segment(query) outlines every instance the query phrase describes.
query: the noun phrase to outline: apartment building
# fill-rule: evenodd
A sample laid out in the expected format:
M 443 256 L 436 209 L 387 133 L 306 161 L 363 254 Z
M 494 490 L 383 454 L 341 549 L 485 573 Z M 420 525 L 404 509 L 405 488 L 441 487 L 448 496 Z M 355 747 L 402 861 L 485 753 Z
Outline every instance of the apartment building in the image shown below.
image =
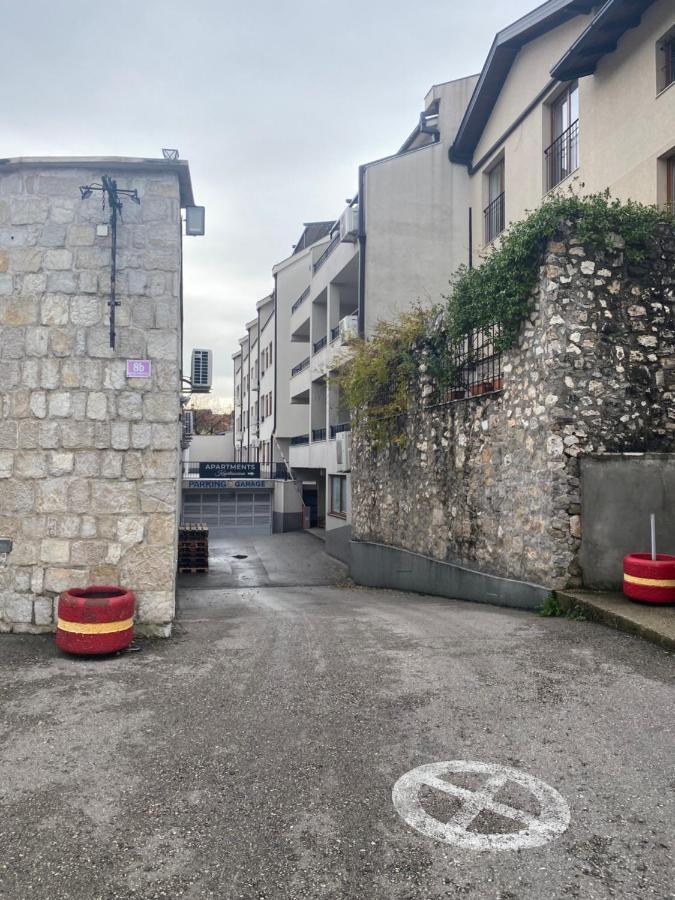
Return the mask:
M 511 221 L 519 219 L 555 189 L 588 193 L 608 189 L 617 197 L 651 203 L 675 203 L 675 7 L 671 0 L 609 0 L 601 6 L 591 0 L 551 0 L 497 34 L 481 74 L 431 87 L 418 122 L 396 154 L 360 166 L 357 195 L 336 220 L 307 223 L 293 253 L 273 267 L 274 292 L 262 302 L 270 306 L 270 356 L 263 354 L 269 386 L 259 390 L 272 399 L 259 422 L 251 387 L 251 347 L 256 351 L 260 320 L 251 322 L 235 356 L 235 397 L 242 398 L 235 437 L 240 458 L 280 463 L 295 479 L 310 524 L 326 528 L 327 543 L 337 556 L 350 531 L 349 418 L 334 377 L 352 333 L 369 337 L 379 321 L 393 318 L 414 305 L 438 303 L 447 292 L 450 275 L 461 265 L 478 265 Z
M 675 4 L 670 0 L 610 0 L 601 5 L 591 0 L 549 1 L 497 34 L 450 152 L 450 162 L 464 166 L 469 176 L 472 216 L 471 243 L 479 257 L 509 224 L 540 204 L 549 192 L 571 190 L 584 195 L 609 189 L 613 196 L 653 204 L 672 203 L 675 196 L 675 89 Z

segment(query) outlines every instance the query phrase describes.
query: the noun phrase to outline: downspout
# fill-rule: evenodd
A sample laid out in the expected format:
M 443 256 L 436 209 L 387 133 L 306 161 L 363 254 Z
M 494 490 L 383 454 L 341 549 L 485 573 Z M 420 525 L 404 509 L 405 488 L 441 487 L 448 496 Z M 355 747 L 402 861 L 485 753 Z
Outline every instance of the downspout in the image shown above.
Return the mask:
M 274 274 L 274 335 L 273 364 L 274 368 L 273 387 L 273 425 L 271 438 L 272 452 L 272 456 L 274 456 L 273 448 L 276 441 L 277 409 L 277 370 L 278 354 L 277 331 L 278 316 L 277 301 L 277 274 Z M 270 462 L 274 461 L 271 458 Z
M 247 365 L 247 381 L 248 389 L 247 393 L 248 397 L 247 414 L 247 462 L 251 461 L 250 456 L 251 423 L 250 417 L 251 407 L 251 395 L 252 397 L 250 372 L 251 368 L 251 357 L 250 359 L 251 346 L 250 329 L 247 329 L 248 346 Z
M 469 239 L 468 250 L 468 267 L 470 271 L 473 267 L 473 250 L 472 227 L 472 207 L 469 207 L 468 214 Z
M 260 463 L 260 408 L 261 404 L 260 387 L 260 350 L 261 344 L 260 321 L 260 311 L 258 308 L 257 313 L 257 404 L 256 427 L 256 437 L 258 440 L 258 446 L 256 452 L 256 461 Z
M 365 177 L 366 165 L 360 165 L 358 180 L 358 201 L 359 205 L 358 214 L 359 271 L 358 321 L 359 337 L 365 337 L 365 312 L 366 248 L 365 217 Z

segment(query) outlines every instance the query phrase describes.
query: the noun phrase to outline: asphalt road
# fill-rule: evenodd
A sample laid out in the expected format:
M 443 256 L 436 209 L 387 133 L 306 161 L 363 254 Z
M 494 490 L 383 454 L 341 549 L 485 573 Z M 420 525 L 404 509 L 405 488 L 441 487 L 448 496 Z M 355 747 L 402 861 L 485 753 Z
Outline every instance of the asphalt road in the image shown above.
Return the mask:
M 343 898 L 351 900 L 412 900 L 418 898 L 668 898 L 673 893 L 673 658 L 663 650 L 592 623 L 538 617 L 529 613 L 392 592 L 356 589 L 345 583 L 342 568 L 326 561 L 316 538 L 300 536 L 218 547 L 224 561 L 230 550 L 247 555 L 256 585 L 213 588 L 203 580 L 181 595 L 180 623 L 172 641 L 143 643 L 141 651 L 98 661 L 61 656 L 49 638 L 3 636 L 0 640 L 0 897 L 33 900 L 147 898 Z M 394 809 L 391 790 L 400 776 L 419 765 L 447 760 L 468 760 L 514 767 L 555 787 L 570 809 L 570 827 L 545 845 L 532 849 L 481 852 L 432 839 L 411 828 Z M 420 793 L 422 808 L 440 822 L 457 816 L 457 800 L 431 788 Z M 464 826 L 473 834 L 518 833 L 524 826 L 486 812 Z M 542 810 L 511 783 L 499 797 L 536 818 Z M 327 584 L 295 587 L 302 573 L 315 582 L 323 570 Z M 480 776 L 466 776 L 465 790 L 486 786 Z

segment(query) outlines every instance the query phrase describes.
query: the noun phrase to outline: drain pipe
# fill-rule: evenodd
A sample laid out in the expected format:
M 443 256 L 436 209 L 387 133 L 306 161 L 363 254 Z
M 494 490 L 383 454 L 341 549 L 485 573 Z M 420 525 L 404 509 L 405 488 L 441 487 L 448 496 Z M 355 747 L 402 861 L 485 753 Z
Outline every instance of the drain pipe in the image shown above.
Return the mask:
M 260 408 L 261 404 L 260 385 L 260 351 L 261 345 L 260 322 L 260 308 L 257 311 L 257 378 L 256 382 L 257 388 L 257 392 L 256 437 L 258 441 L 258 446 L 256 449 L 256 462 L 260 462 Z
M 358 179 L 358 232 L 359 254 L 359 280 L 358 303 L 358 331 L 361 338 L 365 338 L 365 306 L 366 254 L 365 209 L 365 181 L 366 165 L 360 165 Z

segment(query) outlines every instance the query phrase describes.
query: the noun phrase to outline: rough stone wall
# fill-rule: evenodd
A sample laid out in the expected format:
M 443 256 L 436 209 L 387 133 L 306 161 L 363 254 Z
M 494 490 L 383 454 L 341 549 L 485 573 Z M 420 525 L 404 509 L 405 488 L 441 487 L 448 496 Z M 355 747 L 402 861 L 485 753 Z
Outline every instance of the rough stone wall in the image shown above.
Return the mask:
M 103 172 L 50 168 L 0 172 L 0 535 L 15 542 L 6 566 L 0 566 L 0 631 L 46 631 L 54 628 L 55 599 L 64 588 L 99 583 L 121 584 L 135 591 L 138 601 L 137 619 L 146 633 L 168 635 L 174 611 L 176 524 L 179 462 L 180 206 L 178 177 L 143 174 L 136 177 L 105 167 Z M 118 273 L 117 348 L 109 348 L 110 237 L 96 236 L 96 224 L 108 222 L 109 210 L 102 211 L 100 193 L 81 201 L 79 186 L 99 179 L 103 173 L 116 177 L 121 188 L 138 188 L 141 206 L 126 202 L 118 232 Z M 126 379 L 126 358 L 152 359 L 151 379 Z
M 362 434 L 355 432 L 352 464 L 353 538 L 392 545 L 494 574 L 559 588 L 581 583 L 582 574 L 578 559 L 581 533 L 580 460 L 584 454 L 675 450 L 675 344 L 673 314 L 675 283 L 675 236 L 665 227 L 655 238 L 647 262 L 638 266 L 627 266 L 619 237 L 613 251 L 593 256 L 568 231 L 548 245 L 527 319 L 516 344 L 505 356 L 503 392 L 433 407 L 434 385 L 425 377 L 422 357 L 415 404 L 407 418 L 407 448 L 373 452 Z

